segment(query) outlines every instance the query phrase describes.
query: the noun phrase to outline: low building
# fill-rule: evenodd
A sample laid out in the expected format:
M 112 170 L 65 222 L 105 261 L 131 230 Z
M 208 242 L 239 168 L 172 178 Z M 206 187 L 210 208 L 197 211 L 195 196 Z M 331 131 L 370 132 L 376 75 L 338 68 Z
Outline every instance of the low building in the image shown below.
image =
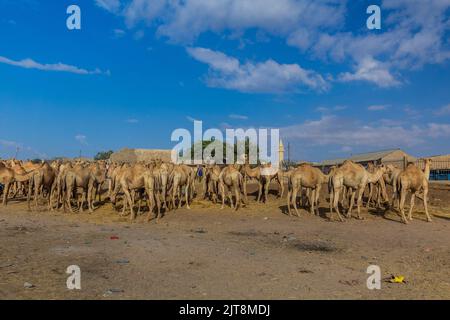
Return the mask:
M 329 160 L 325 160 L 320 163 L 319 166 L 324 168 L 328 168 L 332 166 L 336 166 L 342 164 L 346 160 L 350 160 L 361 164 L 365 166 L 370 162 L 377 164 L 382 164 L 380 163 L 388 164 L 392 164 L 396 165 L 400 167 L 404 167 L 408 162 L 414 162 L 418 159 L 410 155 L 400 149 L 390 149 L 388 150 L 384 150 L 372 152 L 358 154 L 352 155 L 348 158 L 340 158 Z

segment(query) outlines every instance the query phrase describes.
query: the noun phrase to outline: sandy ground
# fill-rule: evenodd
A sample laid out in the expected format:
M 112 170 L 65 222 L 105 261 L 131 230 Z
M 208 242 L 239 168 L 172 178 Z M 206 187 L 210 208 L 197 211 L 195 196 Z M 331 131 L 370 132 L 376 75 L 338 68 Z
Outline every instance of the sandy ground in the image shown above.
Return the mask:
M 403 225 L 395 211 L 381 212 L 363 209 L 364 220 L 351 219 L 343 223 L 328 220 L 327 203 L 322 201 L 321 216 L 313 216 L 303 209 L 300 218 L 285 215 L 285 200 L 271 196 L 268 205 L 254 203 L 252 195 L 250 205 L 237 212 L 203 201 L 195 201 L 191 210 L 183 209 L 168 213 L 159 223 L 144 223 L 144 216 L 140 216 L 134 223 L 112 211 L 111 204 L 107 203 L 92 214 L 84 213 L 67 214 L 42 211 L 28 212 L 23 202 L 12 201 L 8 207 L 0 209 L 0 299 L 7 299 L 436 299 L 450 299 L 450 193 L 444 187 L 430 190 L 433 223 L 426 223 L 422 205 L 418 204 L 412 224 Z M 381 290 L 368 290 L 366 286 L 367 268 L 371 264 L 380 265 L 383 280 Z M 68 290 L 66 268 L 70 265 L 78 265 L 81 269 L 81 290 Z M 386 281 L 393 275 L 405 276 L 406 283 L 397 284 Z M 31 288 L 24 287 L 25 282 L 32 284 Z

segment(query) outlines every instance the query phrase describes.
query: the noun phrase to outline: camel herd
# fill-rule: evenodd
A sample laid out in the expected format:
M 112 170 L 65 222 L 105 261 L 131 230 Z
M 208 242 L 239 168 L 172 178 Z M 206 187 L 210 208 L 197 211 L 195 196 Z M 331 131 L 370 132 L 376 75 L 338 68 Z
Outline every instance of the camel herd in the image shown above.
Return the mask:
M 63 209 L 70 212 L 88 210 L 91 214 L 96 208 L 95 204 L 104 203 L 101 197 L 107 187 L 107 197 L 113 206 L 119 209 L 121 216 L 130 213 L 131 221 L 141 212 L 142 204 L 147 208 L 147 220 L 151 221 L 153 213 L 157 223 L 164 213 L 179 208 L 184 204 L 189 210 L 194 197 L 200 197 L 216 203 L 220 202 L 222 210 L 227 202 L 235 210 L 248 205 L 247 186 L 248 182 L 256 182 L 258 186 L 257 202 L 267 202 L 270 184 L 275 181 L 278 185 L 278 197 L 282 197 L 286 182 L 288 187 L 287 196 L 287 214 L 292 215 L 291 206 L 299 217 L 298 205 L 307 206 L 312 214 L 318 214 L 320 194 L 322 189 L 328 190 L 330 215 L 335 211 L 339 220 L 345 221 L 341 213 L 347 201 L 348 205 L 346 217 L 350 219 L 356 198 L 357 218 L 361 219 L 361 207 L 363 203 L 363 196 L 367 190 L 366 206 L 387 207 L 397 207 L 404 223 L 411 219 L 416 196 L 423 200 L 427 220 L 431 221 L 427 206 L 428 188 L 431 160 L 426 159 L 424 172 L 411 162 L 403 171 L 391 165 L 379 165 L 369 164 L 366 168 L 360 164 L 348 160 L 338 167 L 334 167 L 326 174 L 317 168 L 305 163 L 285 171 L 281 170 L 266 170 L 272 166 L 267 164 L 252 167 L 248 164 L 220 166 L 215 164 L 199 166 L 191 166 L 155 160 L 148 163 L 122 164 L 105 161 L 88 162 L 84 161 L 58 161 L 35 163 L 12 159 L 0 161 L 0 182 L 3 187 L 3 206 L 7 205 L 9 199 L 26 197 L 28 210 L 37 210 L 42 200 L 50 211 Z M 411 196 L 408 219 L 405 215 L 405 201 L 409 192 Z M 386 185 L 392 186 L 392 197 L 388 197 Z M 117 205 L 120 199 L 122 204 L 121 208 Z

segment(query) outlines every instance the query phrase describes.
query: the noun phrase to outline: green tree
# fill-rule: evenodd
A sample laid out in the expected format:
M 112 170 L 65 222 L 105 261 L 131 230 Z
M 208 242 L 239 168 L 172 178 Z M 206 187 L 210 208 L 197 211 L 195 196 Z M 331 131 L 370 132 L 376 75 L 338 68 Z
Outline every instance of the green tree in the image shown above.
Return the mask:
M 111 150 L 103 152 L 99 152 L 95 155 L 94 160 L 108 160 L 113 153 L 113 151 Z

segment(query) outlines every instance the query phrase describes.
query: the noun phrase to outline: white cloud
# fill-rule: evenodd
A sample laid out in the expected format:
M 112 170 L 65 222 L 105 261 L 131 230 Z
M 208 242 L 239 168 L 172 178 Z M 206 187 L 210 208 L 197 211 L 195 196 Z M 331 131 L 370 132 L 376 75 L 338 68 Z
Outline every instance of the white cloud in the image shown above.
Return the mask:
M 325 91 L 327 88 L 327 84 L 321 75 L 311 70 L 307 70 L 296 64 L 280 64 L 275 61 L 270 59 L 264 62 L 257 63 L 249 62 L 242 64 L 236 58 L 230 57 L 221 52 L 215 51 L 205 48 L 197 48 L 187 48 L 188 53 L 198 61 L 208 64 L 210 68 L 206 80 L 207 85 L 211 87 L 216 87 L 236 90 L 249 93 L 273 93 L 296 92 L 303 88 L 307 88 L 317 91 Z
M 359 146 L 369 146 L 374 149 L 379 148 L 409 147 L 423 144 L 433 138 L 450 138 L 450 124 L 445 124 L 429 123 L 421 126 L 417 125 L 404 126 L 397 124 L 388 125 L 385 121 L 384 123 L 368 125 L 353 119 L 351 119 L 331 115 L 327 116 L 323 116 L 318 120 L 306 121 L 296 125 L 280 128 L 281 134 L 284 138 L 292 139 L 299 142 L 302 145 L 311 147 L 318 146 L 352 147 Z
M 389 107 L 386 105 L 372 105 L 368 107 L 367 110 L 372 111 L 382 111 L 387 109 Z
M 217 1 L 205 0 L 188 0 L 184 1 L 162 0 L 133 0 L 126 7 L 123 14 L 129 27 L 135 25 L 141 21 L 151 24 L 157 20 L 159 21 L 158 34 L 166 36 L 173 42 L 184 43 L 191 43 L 202 33 L 209 31 L 217 33 L 225 31 L 236 31 L 254 28 L 258 28 L 273 34 L 286 35 L 297 29 L 306 27 L 315 28 L 326 28 L 335 27 L 343 21 L 345 3 L 334 0 L 319 1 L 303 0 L 279 0 L 275 1 L 269 0 L 221 0 Z
M 95 2 L 97 5 L 97 6 L 101 7 L 106 10 L 114 13 L 118 13 L 121 6 L 121 4 L 119 0 L 95 0 Z
M 98 69 L 91 71 L 74 66 L 61 63 L 51 64 L 42 64 L 35 61 L 29 58 L 18 61 L 12 60 L 6 57 L 0 56 L 0 63 L 2 63 L 10 65 L 28 69 L 35 69 L 45 71 L 49 71 L 66 72 L 84 75 L 91 74 L 105 74 L 109 75 L 109 71 L 104 72 Z
M 446 105 L 440 108 L 436 111 L 435 112 L 436 115 L 450 115 L 450 104 Z
M 126 122 L 132 124 L 140 123 L 139 122 L 139 120 L 134 118 L 129 118 L 131 119 L 127 119 Z
M 123 37 L 126 33 L 124 30 L 120 29 L 115 29 L 113 30 L 114 36 L 115 38 L 119 38 Z
M 370 57 L 367 57 L 358 64 L 357 69 L 354 73 L 345 72 L 339 75 L 339 80 L 344 82 L 355 81 L 361 80 L 371 82 L 375 84 L 380 87 L 386 87 L 399 86 L 401 83 L 392 76 L 386 65 Z
M 380 87 L 392 87 L 400 84 L 398 78 L 401 71 L 419 68 L 427 64 L 440 64 L 450 59 L 450 51 L 448 39 L 449 22 L 448 13 L 450 6 L 450 0 L 383 0 L 381 4 L 382 8 L 382 30 L 377 33 L 359 29 L 354 32 L 347 31 L 348 21 L 352 19 L 353 14 L 347 8 L 348 1 L 330 0 L 315 1 L 311 0 L 216 0 L 128 0 L 121 6 L 118 0 L 96 0 L 99 5 L 123 17 L 130 28 L 143 25 L 156 28 L 158 35 L 167 37 L 170 42 L 193 45 L 200 35 L 209 32 L 220 34 L 238 34 L 242 36 L 241 43 L 260 41 L 258 34 L 274 35 L 286 40 L 287 45 L 298 48 L 308 59 L 331 60 L 353 68 L 354 72 L 343 72 L 339 77 L 344 81 L 364 81 L 375 84 Z M 256 30 L 256 35 L 249 40 L 250 35 L 246 35 L 246 30 Z
M 236 114 L 231 114 L 230 113 L 229 118 L 241 120 L 247 120 L 248 118 L 248 116 Z
M 85 135 L 81 134 L 77 134 L 75 137 L 75 140 L 79 142 L 79 143 L 83 145 L 87 145 L 87 137 Z

